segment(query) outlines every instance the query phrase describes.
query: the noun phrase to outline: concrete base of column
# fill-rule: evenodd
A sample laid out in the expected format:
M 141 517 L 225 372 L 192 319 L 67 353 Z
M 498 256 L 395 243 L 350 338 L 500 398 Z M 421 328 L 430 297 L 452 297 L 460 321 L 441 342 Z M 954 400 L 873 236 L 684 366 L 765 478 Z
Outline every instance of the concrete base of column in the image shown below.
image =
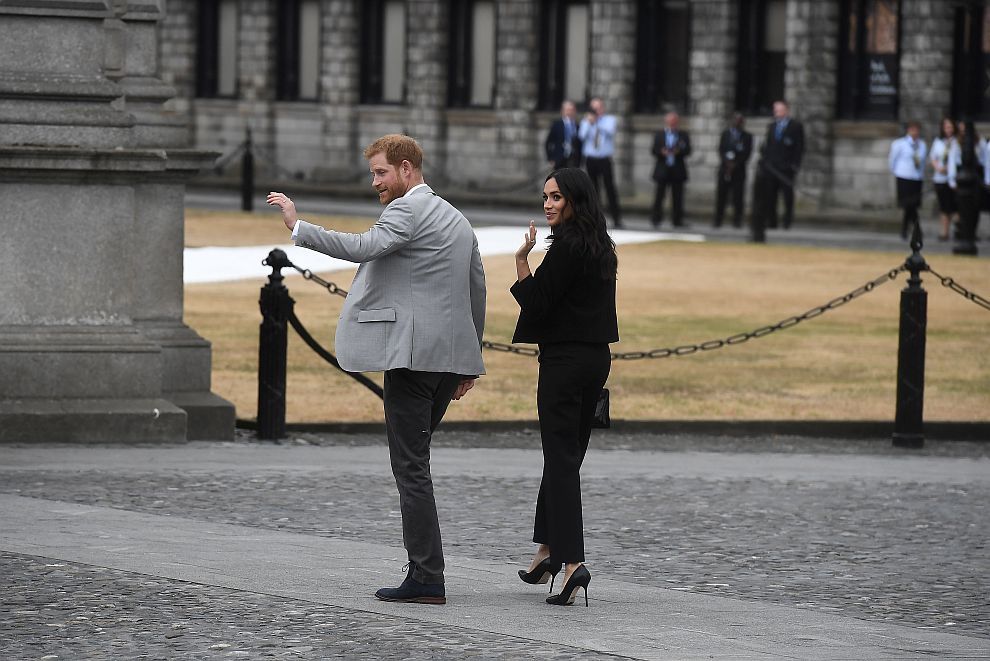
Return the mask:
M 187 414 L 179 407 L 164 399 L 59 399 L 0 400 L 0 442 L 30 443 L 41 442 L 89 443 L 181 443 L 186 441 Z
M 187 417 L 186 436 L 188 440 L 233 440 L 235 424 L 235 408 L 231 402 L 209 391 L 166 393 L 163 397 L 184 411 Z

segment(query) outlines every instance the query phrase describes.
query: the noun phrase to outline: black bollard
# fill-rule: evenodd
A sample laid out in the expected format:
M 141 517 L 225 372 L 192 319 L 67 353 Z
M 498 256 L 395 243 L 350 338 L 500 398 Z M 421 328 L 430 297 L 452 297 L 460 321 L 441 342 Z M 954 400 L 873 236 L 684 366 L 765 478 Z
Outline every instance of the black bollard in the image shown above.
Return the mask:
M 901 292 L 900 307 L 895 426 L 892 440 L 895 447 L 919 448 L 924 446 L 923 418 L 927 307 L 927 293 L 921 285 L 920 273 L 929 267 L 921 254 L 922 243 L 920 224 L 915 223 L 911 239 L 912 254 L 907 258 L 905 265 L 910 274 L 907 285 Z
M 268 283 L 262 287 L 259 301 L 262 317 L 260 328 L 257 423 L 257 435 L 259 439 L 276 440 L 285 436 L 287 339 L 288 318 L 295 303 L 284 284 L 280 269 L 292 267 L 285 252 L 279 249 L 273 249 L 263 263 L 273 268 Z
M 246 133 L 241 168 L 241 207 L 242 211 L 249 212 L 253 212 L 254 174 L 254 167 L 253 144 L 251 130 L 248 126 Z
M 975 153 L 974 126 L 971 120 L 966 122 L 966 131 L 962 146 L 962 157 L 956 178 L 956 194 L 959 216 L 955 237 L 956 243 L 951 251 L 955 254 L 976 256 L 978 252 L 976 244 L 976 229 L 980 212 L 980 179 L 978 169 L 978 161 Z

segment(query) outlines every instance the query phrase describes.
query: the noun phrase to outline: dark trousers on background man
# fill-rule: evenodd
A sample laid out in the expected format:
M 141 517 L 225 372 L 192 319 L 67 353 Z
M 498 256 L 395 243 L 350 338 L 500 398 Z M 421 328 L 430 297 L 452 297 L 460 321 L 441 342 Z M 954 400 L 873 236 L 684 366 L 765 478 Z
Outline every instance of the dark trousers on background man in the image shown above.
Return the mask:
M 767 227 L 775 229 L 778 225 L 778 196 L 783 196 L 785 210 L 782 225 L 784 229 L 789 229 L 792 225 L 794 214 L 794 195 L 793 178 L 797 173 L 788 174 L 781 171 L 779 167 L 774 167 L 768 174 L 768 181 L 766 182 L 768 198 L 767 203 L 767 210 L 769 214 L 767 218 Z
M 914 226 L 919 220 L 918 209 L 921 205 L 922 191 L 922 181 L 896 178 L 896 190 L 898 206 L 903 209 L 901 234 L 902 238 L 907 238 L 913 230 Z
M 611 158 L 603 158 L 585 157 L 585 164 L 587 172 L 594 185 L 600 201 L 603 182 L 608 199 L 610 213 L 615 227 L 619 229 L 622 225 L 619 202 L 614 180 L 613 163 Z
M 724 166 L 719 169 L 716 196 L 716 206 L 714 222 L 715 227 L 721 227 L 728 200 L 732 200 L 733 212 L 732 223 L 733 227 L 741 227 L 744 210 L 744 195 L 746 176 L 745 169 L 734 168 L 730 171 L 726 171 Z
M 652 210 L 652 225 L 657 228 L 663 221 L 663 207 L 667 188 L 670 188 L 672 200 L 671 209 L 672 219 L 674 227 L 680 227 L 684 225 L 684 208 L 683 204 L 684 190 L 684 180 L 673 180 L 667 177 L 662 177 L 656 181 L 656 189 L 654 202 Z
M 416 581 L 426 584 L 442 584 L 444 568 L 441 537 L 430 469 L 430 444 L 432 435 L 442 418 L 461 379 L 459 375 L 447 373 L 425 372 L 402 369 L 394 369 L 384 372 L 384 409 L 391 464 L 399 496 L 404 546 L 410 563 L 408 573 Z

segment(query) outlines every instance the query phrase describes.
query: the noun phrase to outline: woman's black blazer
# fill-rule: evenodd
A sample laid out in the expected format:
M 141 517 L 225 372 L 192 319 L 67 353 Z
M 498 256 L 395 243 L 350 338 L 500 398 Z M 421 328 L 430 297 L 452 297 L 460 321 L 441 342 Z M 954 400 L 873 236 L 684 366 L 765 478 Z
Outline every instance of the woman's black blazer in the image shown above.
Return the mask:
M 615 303 L 616 281 L 602 279 L 598 262 L 578 255 L 569 241 L 557 237 L 550 246 L 541 264 L 532 275 L 512 285 L 510 291 L 520 306 L 520 314 L 512 341 L 538 344 L 562 342 L 611 343 L 619 341 Z

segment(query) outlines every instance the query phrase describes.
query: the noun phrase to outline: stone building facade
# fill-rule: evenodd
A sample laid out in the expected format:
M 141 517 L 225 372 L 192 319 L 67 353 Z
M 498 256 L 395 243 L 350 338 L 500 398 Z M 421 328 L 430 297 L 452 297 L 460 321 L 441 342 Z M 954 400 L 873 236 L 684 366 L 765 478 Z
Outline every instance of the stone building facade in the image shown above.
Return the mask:
M 990 120 L 990 100 L 966 92 L 976 74 L 960 72 L 967 59 L 988 58 L 990 34 L 973 37 L 978 53 L 963 52 L 956 37 L 962 29 L 990 32 L 983 0 L 422 0 L 170 0 L 159 38 L 162 78 L 179 92 L 172 108 L 188 113 L 191 146 L 230 153 L 251 128 L 265 176 L 339 182 L 360 181 L 365 169 L 361 148 L 385 132 L 405 132 L 417 138 L 427 152 L 427 177 L 448 189 L 498 189 L 538 178 L 546 167 L 542 144 L 561 98 L 568 96 L 584 104 L 589 96 L 601 96 L 620 122 L 616 161 L 622 195 L 646 198 L 652 193 L 652 138 L 668 108 L 679 110 L 694 142 L 689 193 L 697 201 L 713 192 L 717 141 L 731 111 L 742 110 L 759 144 L 766 129 L 770 101 L 781 95 L 790 101 L 793 115 L 804 123 L 808 143 L 798 185 L 810 194 L 803 203 L 871 208 L 891 206 L 894 186 L 885 162 L 889 145 L 909 119 L 921 122 L 930 141 L 943 113 L 965 111 Z M 299 62 L 310 58 L 313 95 L 306 99 L 283 88 L 284 80 L 301 76 Z M 226 61 L 227 95 L 202 86 L 213 60 Z M 383 70 L 402 73 L 389 90 L 375 88 Z M 473 80 L 490 80 L 492 89 L 467 89 Z M 305 51 L 307 39 L 318 44 Z

